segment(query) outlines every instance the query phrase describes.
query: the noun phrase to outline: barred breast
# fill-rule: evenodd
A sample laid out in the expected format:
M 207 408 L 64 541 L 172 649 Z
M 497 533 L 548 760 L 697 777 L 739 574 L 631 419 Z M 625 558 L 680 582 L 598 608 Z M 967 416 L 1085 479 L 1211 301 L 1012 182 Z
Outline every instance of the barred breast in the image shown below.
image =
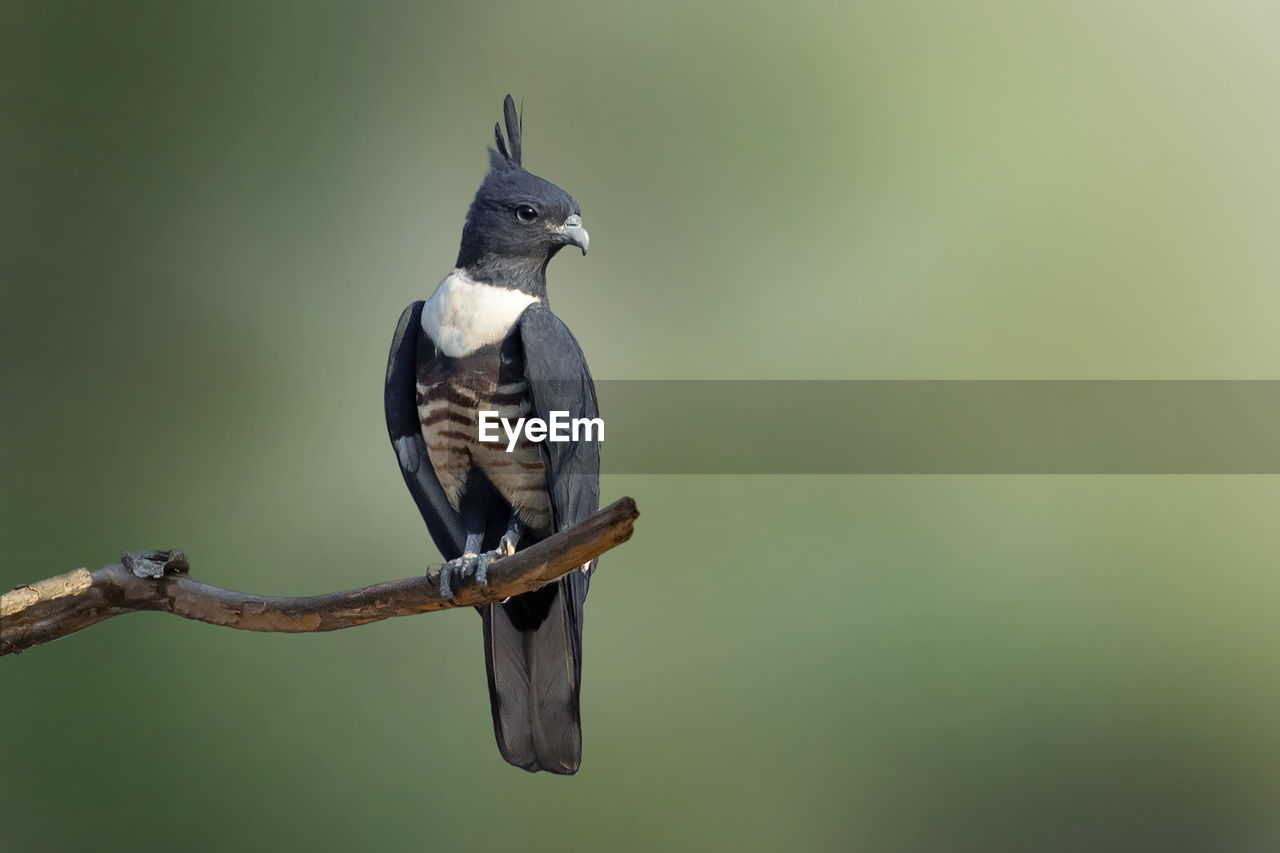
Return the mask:
M 510 453 L 505 431 L 499 428 L 500 442 L 479 441 L 479 411 L 490 411 L 514 425 L 517 419 L 531 417 L 532 409 L 527 384 L 491 363 L 490 353 L 477 352 L 475 356 L 449 360 L 448 370 L 440 363 L 422 365 L 417 386 L 418 412 L 430 461 L 449 501 L 455 509 L 459 508 L 471 469 L 478 468 L 516 512 L 521 521 L 534 531 L 545 532 L 552 527 L 552 516 L 540 446 L 520 436 Z

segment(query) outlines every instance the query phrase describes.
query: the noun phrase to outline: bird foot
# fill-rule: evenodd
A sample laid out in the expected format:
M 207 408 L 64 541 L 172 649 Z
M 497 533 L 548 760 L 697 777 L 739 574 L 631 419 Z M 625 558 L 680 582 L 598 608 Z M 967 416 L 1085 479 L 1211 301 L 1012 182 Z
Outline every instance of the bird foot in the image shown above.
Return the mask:
M 439 584 L 442 597 L 449 601 L 454 597 L 453 586 L 468 577 L 473 576 L 480 587 L 487 587 L 487 569 L 496 559 L 514 554 L 514 547 L 504 536 L 497 549 L 481 553 L 466 553 L 457 559 L 446 562 L 442 567 L 439 574 Z

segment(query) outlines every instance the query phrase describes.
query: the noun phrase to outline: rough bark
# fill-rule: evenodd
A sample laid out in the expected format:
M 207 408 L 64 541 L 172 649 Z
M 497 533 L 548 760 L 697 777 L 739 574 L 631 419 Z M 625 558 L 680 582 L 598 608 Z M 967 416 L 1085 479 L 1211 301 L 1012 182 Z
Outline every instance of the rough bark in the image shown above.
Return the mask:
M 451 601 L 440 596 L 438 572 L 325 595 L 294 597 L 253 596 L 201 583 L 190 576 L 186 556 L 180 551 L 126 554 L 121 562 L 92 572 L 82 569 L 17 588 L 0 597 L 0 655 L 14 653 L 70 634 L 119 614 L 142 611 L 166 612 L 207 623 L 246 630 L 296 633 L 338 630 L 392 617 L 487 603 L 537 589 L 629 539 L 639 511 L 631 498 L 625 497 L 574 526 L 488 567 L 488 586 L 481 588 L 470 578 L 457 584 Z

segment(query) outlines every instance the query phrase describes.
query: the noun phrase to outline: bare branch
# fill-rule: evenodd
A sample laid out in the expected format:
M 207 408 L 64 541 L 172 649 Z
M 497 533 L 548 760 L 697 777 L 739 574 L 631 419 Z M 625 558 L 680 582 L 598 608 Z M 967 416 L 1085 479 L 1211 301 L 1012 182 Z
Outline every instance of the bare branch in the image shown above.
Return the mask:
M 14 653 L 70 634 L 115 615 L 139 611 L 169 612 L 190 619 L 244 630 L 298 633 L 337 630 L 393 617 L 497 601 L 542 587 L 630 538 L 638 511 L 633 500 L 626 496 L 578 524 L 510 556 L 494 561 L 488 568 L 488 585 L 482 589 L 470 578 L 458 584 L 452 600 L 443 599 L 438 588 L 438 572 L 325 595 L 297 597 L 265 597 L 248 595 L 204 584 L 189 577 L 183 552 L 148 552 L 126 557 L 126 565 L 114 564 L 91 573 L 83 569 L 18 588 L 0 597 L 0 655 Z

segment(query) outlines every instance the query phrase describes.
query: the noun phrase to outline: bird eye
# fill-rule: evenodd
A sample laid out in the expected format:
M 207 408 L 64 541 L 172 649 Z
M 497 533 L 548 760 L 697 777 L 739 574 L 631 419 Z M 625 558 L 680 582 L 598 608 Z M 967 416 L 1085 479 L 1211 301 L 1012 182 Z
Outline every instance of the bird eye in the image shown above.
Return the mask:
M 538 217 L 538 213 L 533 207 L 526 205 L 521 205 L 516 208 L 515 213 L 518 220 L 523 223 L 527 224 L 535 221 Z

